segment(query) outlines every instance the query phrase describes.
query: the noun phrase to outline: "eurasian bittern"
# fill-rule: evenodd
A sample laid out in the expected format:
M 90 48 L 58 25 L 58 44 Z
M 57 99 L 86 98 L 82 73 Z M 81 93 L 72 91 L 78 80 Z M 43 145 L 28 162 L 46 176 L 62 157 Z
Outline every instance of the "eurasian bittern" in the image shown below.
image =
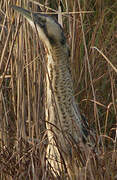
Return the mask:
M 69 163 L 68 160 L 72 156 L 73 144 L 77 144 L 83 141 L 87 142 L 87 130 L 84 126 L 81 116 L 74 99 L 73 83 L 70 71 L 69 58 L 69 49 L 64 35 L 63 30 L 59 23 L 52 18 L 46 15 L 34 13 L 24 9 L 20 7 L 12 6 L 13 9 L 19 12 L 27 19 L 30 24 L 38 33 L 40 38 L 45 45 L 47 49 L 47 56 L 46 65 L 47 69 L 46 78 L 46 99 L 45 106 L 46 126 L 48 134 L 48 142 L 49 140 L 47 151 L 47 158 L 53 169 L 58 171 L 62 165 L 61 159 L 63 159 L 67 167 Z

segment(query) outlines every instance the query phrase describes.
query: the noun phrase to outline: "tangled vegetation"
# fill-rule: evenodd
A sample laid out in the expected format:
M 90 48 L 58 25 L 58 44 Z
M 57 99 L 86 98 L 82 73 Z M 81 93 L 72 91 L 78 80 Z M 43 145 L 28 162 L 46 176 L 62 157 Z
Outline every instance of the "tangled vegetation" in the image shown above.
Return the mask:
M 25 179 L 29 180 L 48 179 L 56 179 L 53 175 L 50 167 L 46 165 L 45 151 L 48 142 L 47 138 L 47 134 L 45 126 L 44 101 L 45 96 L 44 89 L 44 83 L 45 71 L 42 60 L 46 59 L 46 53 L 39 39 L 25 20 L 10 8 L 10 5 L 17 5 L 35 11 L 43 11 L 57 18 L 57 14 L 59 14 L 59 21 L 63 26 L 66 38 L 70 48 L 71 54 L 71 69 L 73 78 L 75 94 L 74 95 L 78 103 L 81 110 L 85 115 L 90 125 L 95 131 L 98 138 L 102 139 L 101 152 L 99 155 L 93 155 L 87 159 L 83 158 L 83 153 L 79 154 L 84 162 L 84 166 L 79 168 L 79 172 L 74 172 L 73 179 L 85 180 L 106 180 L 117 180 L 117 0 L 112 1 L 108 0 L 103 1 L 99 0 L 89 0 L 88 2 L 84 0 L 70 0 L 72 1 L 63 0 L 60 2 L 56 0 L 38 0 L 34 1 L 24 0 L 15 1 L 13 0 L 1 0 L 0 3 L 0 180 L 14 179 L 21 180 Z M 63 173 L 58 179 L 68 179 L 67 175 Z

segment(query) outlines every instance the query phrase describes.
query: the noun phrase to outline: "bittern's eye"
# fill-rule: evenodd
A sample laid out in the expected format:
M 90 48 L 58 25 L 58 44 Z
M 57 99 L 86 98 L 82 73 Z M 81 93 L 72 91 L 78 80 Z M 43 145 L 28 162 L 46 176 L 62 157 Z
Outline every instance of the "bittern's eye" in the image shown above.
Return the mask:
M 61 42 L 61 43 L 63 46 L 66 42 L 65 38 L 62 38 L 60 42 Z
M 66 39 L 63 32 L 61 32 L 61 38 L 60 42 L 63 46 L 66 42 Z
M 50 37 L 48 37 L 50 42 L 52 45 L 56 43 L 55 42 L 54 38 Z
M 36 20 L 37 24 L 38 24 L 43 28 L 44 28 L 46 23 L 45 19 L 43 19 L 38 16 L 37 15 L 38 19 L 37 17 Z

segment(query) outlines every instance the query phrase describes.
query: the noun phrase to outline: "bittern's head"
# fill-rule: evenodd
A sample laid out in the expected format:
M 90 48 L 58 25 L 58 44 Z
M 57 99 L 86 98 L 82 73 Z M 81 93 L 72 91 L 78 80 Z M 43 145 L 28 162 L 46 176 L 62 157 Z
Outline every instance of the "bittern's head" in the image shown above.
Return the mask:
M 16 6 L 12 6 L 13 9 L 21 13 L 28 21 L 33 28 L 36 28 L 39 34 L 40 39 L 45 43 L 48 48 L 53 46 L 57 44 L 58 43 L 60 43 L 62 45 L 66 44 L 66 40 L 64 35 L 62 27 L 52 18 L 46 15 L 41 14 L 33 13 L 20 7 Z

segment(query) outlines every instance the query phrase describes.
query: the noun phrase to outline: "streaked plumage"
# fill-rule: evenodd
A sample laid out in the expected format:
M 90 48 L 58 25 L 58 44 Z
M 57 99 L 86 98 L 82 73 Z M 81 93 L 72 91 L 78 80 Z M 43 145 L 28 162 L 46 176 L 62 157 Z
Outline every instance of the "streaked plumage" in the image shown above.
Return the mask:
M 47 49 L 47 58 L 46 65 L 48 72 L 46 75 L 46 101 L 45 106 L 46 122 L 46 126 L 48 134 L 48 138 L 49 142 L 47 150 L 47 158 L 49 162 L 54 169 L 58 171 L 62 166 L 61 160 L 63 157 L 66 166 L 69 164 L 70 158 L 68 158 L 72 156 L 72 144 L 79 144 L 82 140 L 86 141 L 88 133 L 86 128 L 84 127 L 82 119 L 75 102 L 74 98 L 73 83 L 71 75 L 69 68 L 69 51 L 63 31 L 62 27 L 52 18 L 45 15 L 33 13 L 29 11 L 19 7 L 13 6 L 13 10 L 14 9 L 18 11 L 28 20 L 30 24 L 35 30 L 36 26 L 40 38 L 45 45 Z

